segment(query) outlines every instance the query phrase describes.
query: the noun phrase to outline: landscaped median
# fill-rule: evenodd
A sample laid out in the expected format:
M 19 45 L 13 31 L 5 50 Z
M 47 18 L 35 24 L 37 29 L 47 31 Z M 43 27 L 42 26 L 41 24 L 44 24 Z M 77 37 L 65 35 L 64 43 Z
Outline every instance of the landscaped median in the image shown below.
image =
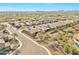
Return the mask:
M 19 47 L 21 46 L 17 38 L 15 38 L 17 39 L 10 42 L 10 48 L 13 50 L 9 53 L 7 53 L 11 55 L 16 53 Z
M 11 53 L 9 54 L 12 55 L 16 55 L 20 53 L 20 50 L 19 49 L 21 48 L 22 44 L 20 40 L 16 37 L 16 40 L 20 41 L 19 42 L 19 44 L 17 48 Z M 16 47 L 16 46 L 15 45 L 15 47 Z

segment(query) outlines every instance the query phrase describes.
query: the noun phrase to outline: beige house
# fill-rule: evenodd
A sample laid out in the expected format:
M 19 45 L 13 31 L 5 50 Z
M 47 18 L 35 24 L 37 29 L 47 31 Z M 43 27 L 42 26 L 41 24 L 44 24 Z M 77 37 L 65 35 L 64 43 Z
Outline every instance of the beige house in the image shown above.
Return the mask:
M 0 48 L 6 47 L 5 46 L 5 41 L 2 39 L 0 39 Z
M 5 44 L 5 47 L 9 47 L 10 45 L 9 41 L 8 43 L 7 41 Z
M 79 41 L 79 34 L 75 34 L 74 37 L 75 40 L 78 41 Z

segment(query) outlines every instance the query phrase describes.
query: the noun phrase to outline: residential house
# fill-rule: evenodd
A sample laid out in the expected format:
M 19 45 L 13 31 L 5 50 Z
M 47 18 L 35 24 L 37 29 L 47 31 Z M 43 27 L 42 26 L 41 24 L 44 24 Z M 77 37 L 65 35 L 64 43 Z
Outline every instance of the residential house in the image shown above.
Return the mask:
M 4 39 L 0 39 L 0 48 L 4 48 L 5 47 L 5 43 Z

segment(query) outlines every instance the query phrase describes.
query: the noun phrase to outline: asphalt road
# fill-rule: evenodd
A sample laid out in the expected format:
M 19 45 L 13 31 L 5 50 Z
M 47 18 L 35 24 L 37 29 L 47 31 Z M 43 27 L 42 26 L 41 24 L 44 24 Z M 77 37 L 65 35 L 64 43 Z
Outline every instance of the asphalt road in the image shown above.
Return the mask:
M 25 36 L 18 32 L 18 30 L 17 30 L 11 26 L 7 26 L 9 27 L 7 28 L 10 32 L 15 33 L 19 34 L 18 35 L 18 39 L 22 42 L 22 45 L 20 49 L 19 48 L 20 53 L 18 54 L 23 55 L 48 55 L 48 52 L 43 48 L 37 45 L 33 42 L 30 40 L 29 39 L 29 38 Z

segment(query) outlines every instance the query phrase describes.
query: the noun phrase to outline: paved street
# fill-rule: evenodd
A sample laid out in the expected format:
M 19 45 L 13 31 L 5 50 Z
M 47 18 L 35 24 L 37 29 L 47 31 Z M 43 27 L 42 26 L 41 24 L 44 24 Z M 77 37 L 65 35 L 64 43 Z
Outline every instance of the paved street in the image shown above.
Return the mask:
M 19 31 L 14 28 L 10 26 L 9 25 L 7 29 L 11 32 L 13 33 L 17 33 L 18 34 L 18 38 L 22 43 L 22 47 L 18 50 L 22 51 L 20 53 L 20 55 L 48 55 L 48 52 L 43 48 L 37 45 L 33 42 L 30 40 L 29 39 L 29 38 L 25 36 L 18 32 Z

